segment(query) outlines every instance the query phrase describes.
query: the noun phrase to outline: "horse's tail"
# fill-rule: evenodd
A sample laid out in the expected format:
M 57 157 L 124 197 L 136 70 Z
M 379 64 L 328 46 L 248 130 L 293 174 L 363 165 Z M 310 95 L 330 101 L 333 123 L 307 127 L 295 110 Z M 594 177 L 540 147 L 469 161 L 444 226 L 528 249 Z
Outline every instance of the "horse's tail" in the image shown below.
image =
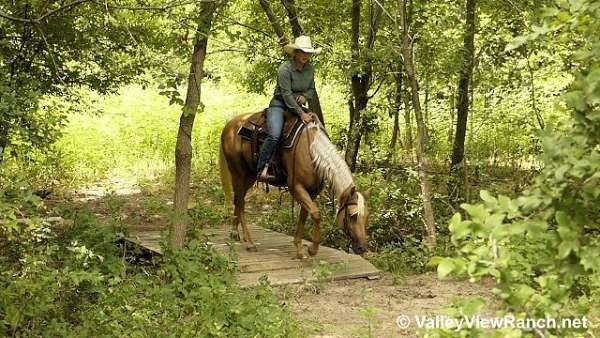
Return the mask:
M 226 157 L 225 158 L 222 142 L 220 146 L 219 157 L 219 164 L 221 181 L 222 187 L 225 197 L 225 204 L 232 204 L 232 197 L 233 191 L 231 173 L 230 173 Z

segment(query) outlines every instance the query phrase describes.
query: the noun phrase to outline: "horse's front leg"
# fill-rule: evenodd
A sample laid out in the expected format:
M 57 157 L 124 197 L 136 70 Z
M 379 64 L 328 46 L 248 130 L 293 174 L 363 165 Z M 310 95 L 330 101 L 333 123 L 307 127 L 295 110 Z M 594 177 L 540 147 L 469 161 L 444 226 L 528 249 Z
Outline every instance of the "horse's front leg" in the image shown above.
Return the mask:
M 311 216 L 313 220 L 312 239 L 312 245 L 308 248 L 308 252 L 311 256 L 315 256 L 318 252 L 319 246 L 321 240 L 321 236 L 320 219 L 318 209 L 315 217 L 311 215 Z
M 294 240 L 294 244 L 296 248 L 297 254 L 296 252 L 296 256 L 299 260 L 305 258 L 303 251 L 302 241 L 304 234 L 304 226 L 306 222 L 308 215 L 308 211 L 303 207 L 301 207 L 298 221 Z
M 320 227 L 320 214 L 318 209 L 312 199 L 312 198 L 305 188 L 299 185 L 296 185 L 294 190 L 296 199 L 299 201 L 305 211 L 310 215 L 313 222 L 312 239 L 312 245 L 308 249 L 308 253 L 312 256 L 316 255 L 318 251 L 319 245 L 321 240 Z

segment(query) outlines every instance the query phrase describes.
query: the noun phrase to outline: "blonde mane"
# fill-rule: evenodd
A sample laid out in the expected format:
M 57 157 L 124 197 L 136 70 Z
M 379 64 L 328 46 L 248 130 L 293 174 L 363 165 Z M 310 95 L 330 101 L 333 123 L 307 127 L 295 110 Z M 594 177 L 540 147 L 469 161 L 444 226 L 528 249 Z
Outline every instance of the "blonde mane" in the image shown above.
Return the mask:
M 338 203 L 343 192 L 354 185 L 352 174 L 347 164 L 335 147 L 331 142 L 320 126 L 313 122 L 308 125 L 308 130 L 316 129 L 310 147 L 310 152 L 317 175 L 323 181 L 330 182 L 334 191 L 335 197 Z M 364 197 L 358 192 L 358 213 L 363 215 L 364 209 Z

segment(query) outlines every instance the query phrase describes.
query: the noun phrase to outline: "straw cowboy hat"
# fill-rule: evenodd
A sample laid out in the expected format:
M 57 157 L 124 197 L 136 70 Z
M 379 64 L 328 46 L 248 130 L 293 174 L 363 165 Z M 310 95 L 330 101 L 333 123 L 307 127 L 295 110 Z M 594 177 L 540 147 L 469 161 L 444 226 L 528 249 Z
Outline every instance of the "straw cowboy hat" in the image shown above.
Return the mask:
M 288 54 L 292 54 L 296 49 L 302 50 L 304 52 L 313 54 L 317 54 L 321 52 L 321 48 L 313 48 L 310 37 L 302 35 L 295 38 L 294 43 L 289 43 L 283 47 L 285 52 Z

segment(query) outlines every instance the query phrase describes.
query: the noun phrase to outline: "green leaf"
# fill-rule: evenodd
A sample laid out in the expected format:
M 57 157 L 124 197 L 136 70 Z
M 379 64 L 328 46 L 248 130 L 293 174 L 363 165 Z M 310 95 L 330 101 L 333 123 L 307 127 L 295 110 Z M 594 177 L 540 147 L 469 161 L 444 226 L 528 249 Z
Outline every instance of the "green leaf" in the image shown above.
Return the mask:
M 555 217 L 557 222 L 559 226 L 570 226 L 571 222 L 571 220 L 569 216 L 566 212 L 562 211 L 557 211 Z
M 474 221 L 480 222 L 484 222 L 486 218 L 487 218 L 489 214 L 488 212 L 482 204 L 473 205 L 469 204 L 462 204 L 461 206 L 471 217 Z
M 568 170 L 572 167 L 568 164 L 563 164 L 556 169 L 555 174 L 556 179 L 561 180 L 565 179 L 564 178 L 565 173 L 569 171 Z
M 513 293 L 514 298 L 521 304 L 525 303 L 527 301 L 531 298 L 532 295 L 536 293 L 535 289 L 534 289 L 527 285 L 523 284 L 518 284 L 515 289 Z
M 505 217 L 504 214 L 498 213 L 494 214 L 493 214 L 486 218 L 485 223 L 484 225 L 490 229 L 493 229 L 502 225 L 502 223 Z
M 471 222 L 461 221 L 461 216 L 459 213 L 455 213 L 457 214 L 454 214 L 450 221 L 449 228 L 452 234 L 453 239 L 457 239 L 456 240 L 464 238 L 465 236 L 469 234 L 470 231 L 469 224 Z
M 518 36 L 511 42 L 506 46 L 504 51 L 506 52 L 511 51 L 520 47 L 524 44 L 529 40 L 527 36 Z
M 426 265 L 428 267 L 434 267 L 439 265 L 445 258 L 440 256 L 433 256 Z
M 480 196 L 482 200 L 490 204 L 495 204 L 497 201 L 489 192 L 485 190 L 481 190 L 480 192 Z
M 578 248 L 578 244 L 574 241 L 562 241 L 558 248 L 558 254 L 557 258 L 562 259 L 566 258 L 571 252 L 571 251 L 576 252 Z
M 526 221 L 526 225 L 528 233 L 533 237 L 538 237 L 542 234 L 545 233 L 548 228 L 549 224 L 542 220 L 533 220 L 531 221 Z
M 568 106 L 578 111 L 582 112 L 586 110 L 587 109 L 587 105 L 583 91 L 578 90 L 574 90 L 567 93 L 563 95 L 563 98 Z
M 600 248 L 593 246 L 595 247 L 587 247 L 581 250 L 580 255 L 581 259 L 580 262 L 584 268 L 584 269 L 594 271 L 600 271 Z
M 485 302 L 482 298 L 478 297 L 477 298 L 473 298 L 466 301 L 462 307 L 462 311 L 464 315 L 469 317 L 473 316 L 478 313 L 481 309 Z
M 449 258 L 444 258 L 438 265 L 437 271 L 439 280 L 440 279 L 444 279 L 447 275 L 451 273 L 455 266 L 453 260 Z

